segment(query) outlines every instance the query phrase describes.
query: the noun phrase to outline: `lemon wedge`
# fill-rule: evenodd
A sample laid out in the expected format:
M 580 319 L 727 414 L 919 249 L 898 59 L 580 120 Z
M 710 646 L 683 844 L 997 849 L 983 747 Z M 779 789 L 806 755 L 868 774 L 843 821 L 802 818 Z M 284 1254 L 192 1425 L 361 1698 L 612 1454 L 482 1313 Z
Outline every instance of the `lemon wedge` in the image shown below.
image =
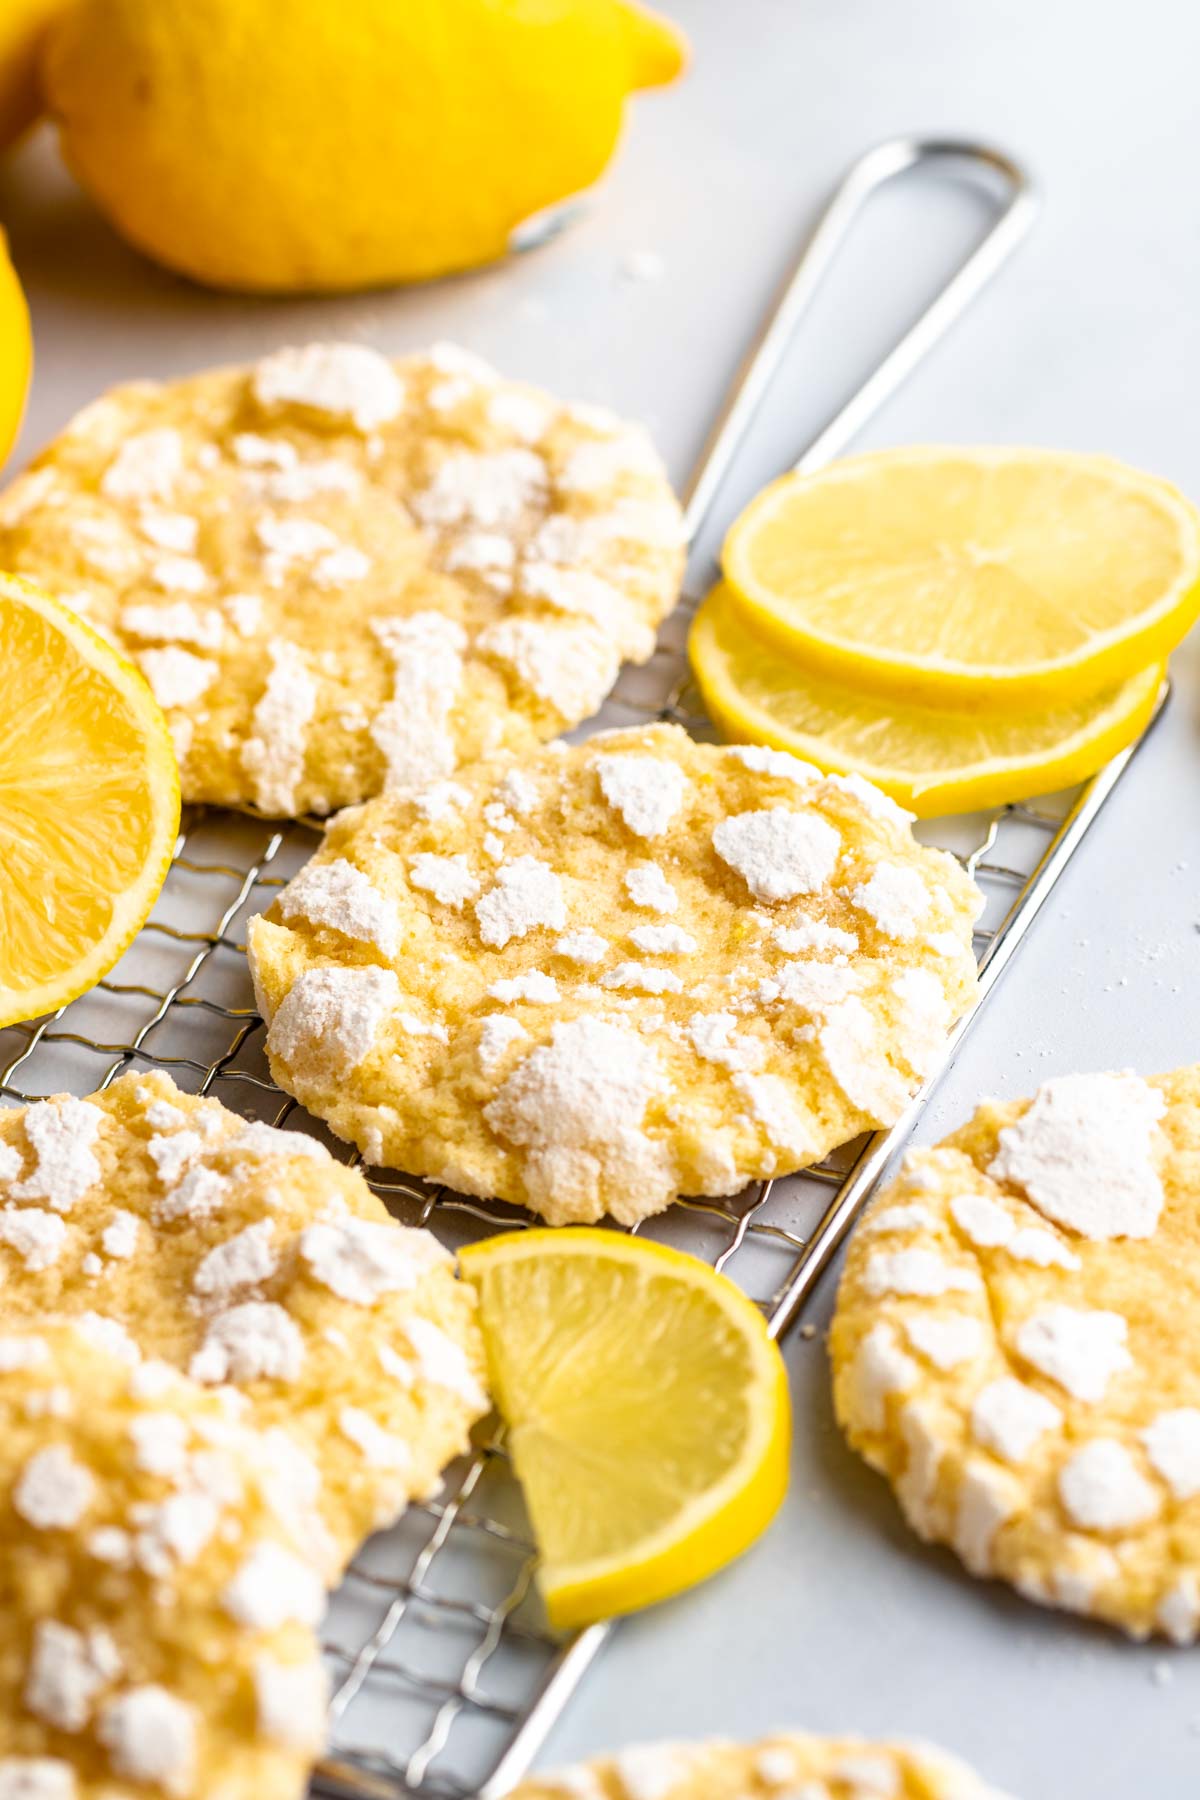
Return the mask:
M 492 1391 L 502 1417 L 542 1558 L 538 1580 L 552 1627 L 566 1630 L 641 1608 L 690 1587 L 733 1560 L 762 1533 L 786 1493 L 791 1413 L 785 1369 L 760 1312 L 732 1282 L 695 1258 L 649 1240 L 597 1228 L 513 1232 L 471 1246 L 460 1253 L 461 1273 L 477 1290 Z
M 1166 657 L 1200 614 L 1200 514 L 1167 483 L 1102 457 L 1033 449 L 916 447 L 851 458 L 814 475 L 785 477 L 760 493 L 730 529 L 724 548 L 723 571 L 761 632 L 801 659 L 806 669 L 914 703 L 997 710 L 1029 709 L 1098 695 Z
M 147 916 L 166 876 L 178 827 L 180 806 L 178 774 L 166 723 L 142 676 L 68 610 L 19 579 L 0 576 L 0 667 L 4 672 L 5 701 L 0 720 L 0 1027 L 57 1009 L 91 986 L 115 963 Z
M 782 748 L 830 773 L 858 772 L 921 817 L 989 807 L 1067 787 L 1089 776 L 1140 734 L 1153 713 L 1165 671 L 1155 664 L 1093 699 L 1026 713 L 965 712 L 905 704 L 808 673 L 751 628 L 729 589 L 718 586 L 698 610 L 688 641 L 692 668 L 709 714 L 725 738 Z

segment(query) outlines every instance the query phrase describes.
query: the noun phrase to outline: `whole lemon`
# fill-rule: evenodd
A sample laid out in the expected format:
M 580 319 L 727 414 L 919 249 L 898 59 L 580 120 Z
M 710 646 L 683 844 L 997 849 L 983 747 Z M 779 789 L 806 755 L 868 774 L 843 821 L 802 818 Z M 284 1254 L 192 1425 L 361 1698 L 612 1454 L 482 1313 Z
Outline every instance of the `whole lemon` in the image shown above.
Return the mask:
M 612 154 L 629 91 L 669 81 L 683 65 L 684 45 L 673 27 L 627 0 L 239 0 L 79 0 L 50 31 L 43 80 L 69 167 L 132 243 L 169 266 L 210 285 L 251 290 L 340 290 L 434 277 L 499 257 L 522 220 L 594 181 Z
M 42 38 L 52 17 L 63 9 L 64 0 L 0 0 L 0 150 L 6 149 L 20 137 L 40 113 L 42 103 L 37 67 Z

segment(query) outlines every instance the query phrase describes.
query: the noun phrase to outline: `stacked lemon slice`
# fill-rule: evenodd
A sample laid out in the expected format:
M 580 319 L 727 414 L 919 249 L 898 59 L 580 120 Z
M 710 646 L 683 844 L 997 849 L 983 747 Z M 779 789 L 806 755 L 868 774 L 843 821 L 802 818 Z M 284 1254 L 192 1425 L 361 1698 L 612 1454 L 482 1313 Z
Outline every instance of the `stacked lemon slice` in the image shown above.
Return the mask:
M 833 772 L 857 770 L 923 817 L 1054 790 L 1085 777 L 1137 736 L 1154 711 L 1166 656 L 1200 614 L 1200 514 L 1167 483 L 1104 458 L 1039 450 L 928 448 L 900 449 L 846 460 L 817 475 L 789 475 L 765 490 L 738 519 L 725 542 L 724 583 L 707 598 L 693 625 L 690 655 L 712 717 L 728 736 L 776 745 Z

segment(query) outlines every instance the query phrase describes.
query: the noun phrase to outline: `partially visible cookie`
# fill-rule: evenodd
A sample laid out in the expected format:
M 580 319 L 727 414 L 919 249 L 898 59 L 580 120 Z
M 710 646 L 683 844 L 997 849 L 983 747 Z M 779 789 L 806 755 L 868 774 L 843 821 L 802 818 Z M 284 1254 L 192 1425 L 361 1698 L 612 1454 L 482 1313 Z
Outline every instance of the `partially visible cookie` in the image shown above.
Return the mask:
M 951 1544 L 972 1574 L 1006 1579 L 1030 1599 L 1107 1620 L 1139 1638 L 1156 1632 L 1184 1644 L 1200 1629 L 1200 1254 L 1195 1201 L 1200 1188 L 1200 1068 L 1143 1080 L 1129 1073 L 1069 1076 L 1047 1082 L 1030 1102 L 984 1103 L 970 1123 L 936 1148 L 910 1152 L 897 1179 L 866 1214 L 851 1243 L 831 1337 L 837 1415 L 853 1446 L 891 1480 L 908 1520 L 922 1537 Z
M 782 1732 L 750 1746 L 715 1740 L 693 1744 L 667 1743 L 634 1746 L 611 1757 L 556 1771 L 536 1773 L 514 1791 L 510 1800 L 1005 1800 L 1001 1794 L 983 1784 L 962 1762 L 931 1746 Z
M 434 1491 L 444 1464 L 466 1447 L 470 1424 L 485 1411 L 484 1362 L 471 1289 L 456 1279 L 452 1258 L 428 1233 L 396 1225 L 357 1173 L 341 1166 L 313 1138 L 245 1121 L 213 1100 L 186 1095 L 159 1073 L 129 1074 L 86 1100 L 63 1097 L 0 1113 L 0 1253 L 6 1330 L 33 1329 L 46 1318 L 72 1317 L 99 1347 L 130 1358 L 159 1359 L 232 1396 L 239 1417 L 270 1436 L 294 1494 L 315 1503 L 329 1534 L 324 1563 L 333 1574 L 372 1529 L 390 1523 L 408 1500 Z
M 132 1365 L 100 1347 L 77 1326 L 47 1325 L 0 1334 L 0 1792 L 8 1800 L 114 1800 L 134 1793 L 181 1800 L 299 1800 L 324 1736 L 326 1681 L 313 1634 L 324 1608 L 323 1585 L 297 1517 L 287 1469 L 221 1394 L 204 1391 L 159 1361 Z
M 612 733 L 470 768 L 411 797 L 385 796 L 334 821 L 317 855 L 248 931 L 250 956 L 274 1078 L 369 1159 L 527 1206 L 554 1223 L 647 1217 L 683 1194 L 724 1194 L 815 1161 L 868 1126 L 891 1123 L 942 1049 L 950 1024 L 971 1006 L 977 973 L 970 940 L 981 897 L 952 858 L 915 842 L 907 816 L 865 781 L 829 776 L 771 749 L 699 745 L 674 726 Z
M 528 386 L 503 380 L 481 360 L 449 345 L 393 361 L 362 345 L 315 345 L 281 350 L 252 366 L 118 388 L 84 411 L 0 500 L 0 562 L 64 600 L 138 661 L 168 716 L 180 760 L 184 800 L 255 806 L 272 817 L 327 812 L 385 789 L 419 786 L 482 754 L 534 745 L 596 712 L 625 660 L 644 661 L 677 594 L 682 565 L 680 510 L 646 434 L 597 409 L 568 405 Z

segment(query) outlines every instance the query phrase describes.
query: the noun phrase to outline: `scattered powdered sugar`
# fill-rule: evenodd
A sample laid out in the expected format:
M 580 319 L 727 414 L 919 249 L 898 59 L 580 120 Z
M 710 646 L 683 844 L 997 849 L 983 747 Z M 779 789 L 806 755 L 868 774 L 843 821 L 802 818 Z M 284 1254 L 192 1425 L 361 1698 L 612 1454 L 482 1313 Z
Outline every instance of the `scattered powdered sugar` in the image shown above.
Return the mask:
M 641 925 L 629 932 L 629 940 L 635 948 L 647 954 L 658 955 L 691 955 L 698 949 L 698 943 L 694 936 L 676 926 Z
M 792 925 L 777 925 L 772 932 L 772 939 L 777 948 L 786 955 L 799 955 L 804 956 L 826 951 L 847 955 L 857 951 L 860 942 L 853 933 L 837 928 L 817 919 L 803 919 Z
M 466 902 L 475 898 L 480 890 L 480 882 L 471 871 L 466 854 L 442 855 L 425 852 L 412 857 L 409 864 L 409 882 L 415 888 L 430 893 L 438 903 L 460 909 Z
M 290 1750 L 315 1755 L 324 1747 L 330 1680 L 319 1656 L 297 1663 L 282 1663 L 266 1655 L 260 1655 L 254 1660 L 253 1673 L 259 1733 L 270 1741 Z
M 679 976 L 672 971 L 629 961 L 617 965 L 602 977 L 600 985 L 608 989 L 624 989 L 653 994 L 682 992 L 683 985 Z
M 511 978 L 495 981 L 485 991 L 487 996 L 503 1003 L 527 1002 L 535 1004 L 549 1004 L 557 1002 L 560 996 L 556 980 L 540 971 L 532 970 Z
M 1044 1434 L 1062 1426 L 1061 1410 L 1046 1398 L 1017 1380 L 1005 1377 L 989 1383 L 976 1394 L 971 1413 L 972 1434 L 977 1442 L 1006 1461 L 1016 1463 L 1023 1461 Z
M 901 1112 L 908 1098 L 907 1086 L 891 1068 L 880 1045 L 873 1016 L 860 999 L 852 995 L 830 1009 L 819 1033 L 819 1043 L 831 1075 L 848 1100 L 877 1124 L 890 1124 Z
M 1200 1492 L 1200 1409 L 1185 1407 L 1159 1414 L 1141 1434 L 1149 1460 L 1156 1471 L 1165 1480 L 1176 1500 L 1188 1500 Z
M 893 1328 L 885 1323 L 876 1323 L 858 1344 L 851 1370 L 849 1402 L 852 1416 L 857 1426 L 866 1431 L 881 1432 L 886 1426 L 886 1401 L 891 1394 L 906 1392 L 916 1385 L 920 1372 L 917 1364 L 899 1348 Z
M 293 1382 L 298 1376 L 303 1363 L 304 1349 L 300 1330 L 283 1307 L 273 1302 L 249 1301 L 216 1314 L 208 1322 L 203 1343 L 190 1360 L 189 1375 L 201 1383 L 248 1382 L 263 1378 Z
M 630 1746 L 613 1757 L 613 1768 L 619 1783 L 630 1800 L 665 1800 L 670 1791 L 686 1778 L 694 1759 L 694 1751 L 687 1746 L 670 1743 Z
M 234 1183 L 229 1177 L 209 1168 L 198 1166 L 189 1170 L 178 1184 L 153 1203 L 153 1217 L 156 1224 L 170 1223 L 185 1218 L 197 1222 L 216 1216 L 224 1209 L 234 1190 Z
M 264 690 L 253 711 L 253 735 L 241 746 L 242 767 L 254 784 L 254 799 L 263 812 L 271 816 L 285 816 L 295 812 L 297 787 L 304 775 L 309 724 L 316 709 L 317 689 L 302 652 L 293 644 L 277 640 L 269 645 L 270 670 Z
M 534 811 L 540 802 L 541 797 L 537 784 L 518 768 L 510 768 L 495 787 L 494 797 L 497 802 L 520 818 Z
M 615 682 L 620 666 L 619 652 L 609 636 L 597 626 L 581 620 L 547 620 L 520 616 L 505 618 L 479 632 L 477 649 L 510 670 L 531 693 L 567 719 L 585 718 L 597 711 Z
M 547 864 L 531 856 L 516 857 L 498 871 L 494 886 L 474 906 L 482 943 L 501 949 L 514 938 L 522 938 L 539 927 L 561 930 L 566 922 L 566 906 L 559 878 Z
M 411 1291 L 429 1270 L 448 1261 L 446 1251 L 426 1232 L 391 1223 L 374 1222 L 352 1217 L 336 1223 L 318 1222 L 306 1227 L 300 1235 L 299 1252 L 314 1278 L 344 1300 L 369 1307 L 386 1293 Z
M 111 1634 L 97 1627 L 85 1633 L 45 1617 L 35 1623 L 32 1652 L 22 1697 L 29 1712 L 63 1732 L 80 1732 L 88 1723 L 96 1696 L 122 1672 L 122 1661 Z
M 616 435 L 579 444 L 568 456 L 557 476 L 557 486 L 565 492 L 595 493 L 610 487 L 628 474 L 662 477 L 663 466 L 648 434 L 639 427 L 626 427 Z
M 315 1628 L 325 1612 L 325 1593 L 318 1571 L 279 1545 L 265 1540 L 252 1549 L 221 1594 L 222 1605 L 234 1620 L 252 1630 L 273 1631 L 290 1622 Z
M 2 1336 L 0 1340 L 0 1374 L 9 1373 L 41 1366 L 49 1359 L 49 1348 L 44 1339 L 34 1336 Z
M 641 838 L 654 838 L 665 830 L 682 806 L 687 784 L 683 771 L 673 761 L 633 754 L 606 754 L 598 757 L 594 764 L 605 801 L 619 814 L 630 831 Z
M 220 648 L 224 638 L 225 626 L 220 614 L 211 609 L 202 611 L 187 602 L 182 601 L 167 605 L 135 605 L 124 608 L 120 615 L 121 630 L 128 635 L 162 643 L 181 642 L 212 650 Z
M 404 1322 L 404 1329 L 415 1358 L 415 1366 L 424 1380 L 455 1394 L 473 1409 L 483 1410 L 488 1404 L 488 1396 L 480 1383 L 462 1346 L 446 1332 L 429 1320 L 415 1313 Z
M 140 1236 L 140 1221 L 137 1215 L 127 1210 L 118 1208 L 114 1210 L 101 1234 L 101 1245 L 105 1255 L 115 1260 L 126 1260 L 136 1254 Z
M 179 433 L 175 429 L 161 428 L 140 433 L 125 439 L 101 478 L 100 488 L 105 497 L 119 501 L 145 501 L 169 499 L 183 472 L 183 444 Z
M 414 810 L 425 820 L 435 823 L 452 816 L 471 802 L 471 792 L 458 783 L 447 779 L 435 782 L 413 797 Z
M 278 1269 L 278 1255 L 273 1244 L 274 1222 L 269 1217 L 249 1225 L 209 1251 L 197 1266 L 192 1283 L 193 1291 L 203 1297 L 225 1302 L 241 1289 L 260 1286 Z
M 209 577 L 204 565 L 194 558 L 168 554 L 164 554 L 153 562 L 149 570 L 150 578 L 159 588 L 168 593 L 179 592 L 197 594 L 205 591 L 209 585 Z
M 978 1459 L 971 1459 L 965 1466 L 959 1489 L 953 1537 L 954 1547 L 969 1571 L 979 1577 L 991 1574 L 993 1542 L 999 1530 L 1020 1508 L 1023 1494 L 1012 1476 Z
M 913 813 L 902 808 L 873 784 L 856 772 L 843 775 L 826 775 L 822 778 L 827 789 L 851 795 L 870 816 L 905 827 L 916 817 Z
M 713 830 L 712 843 L 719 857 L 739 875 L 757 898 L 776 902 L 819 890 L 834 872 L 841 841 L 836 829 L 814 814 L 801 814 L 779 807 L 735 815 L 721 821 Z
M 868 880 L 856 886 L 850 894 L 851 902 L 858 910 L 866 912 L 885 935 L 901 940 L 913 939 L 930 907 L 932 896 L 924 876 L 913 866 L 883 862 L 876 864 Z
M 517 1065 L 483 1113 L 487 1123 L 499 1137 L 527 1148 L 525 1180 L 531 1195 L 563 1205 L 595 1205 L 605 1179 L 643 1183 L 647 1195 L 668 1197 L 674 1186 L 664 1147 L 652 1141 L 640 1127 L 648 1104 L 666 1085 L 654 1054 L 639 1035 L 616 1024 L 584 1017 L 554 1024 L 550 1044 L 539 1045 Z
M 34 1273 L 51 1267 L 57 1262 L 66 1243 L 68 1228 L 61 1217 L 44 1209 L 30 1206 L 19 1208 L 9 1206 L 0 1211 L 0 1243 L 6 1244 L 22 1257 L 26 1269 Z
M 12 1185 L 12 1196 L 24 1199 L 46 1199 L 55 1211 L 66 1214 L 99 1178 L 100 1168 L 93 1149 L 106 1114 L 87 1101 L 67 1097 L 33 1104 L 22 1115 L 25 1134 L 36 1161 L 28 1176 Z
M 480 1071 L 486 1076 L 494 1074 L 512 1046 L 526 1039 L 527 1033 L 517 1020 L 501 1015 L 490 1015 L 482 1021 L 477 1050 Z
M 1200 1583 L 1194 1573 L 1187 1571 L 1176 1583 L 1160 1602 L 1156 1615 L 1157 1621 L 1170 1639 L 1178 1645 L 1187 1645 L 1194 1641 L 1200 1620 Z
M 1014 1344 L 1021 1357 L 1076 1398 L 1089 1403 L 1103 1399 L 1113 1375 L 1132 1367 L 1132 1359 L 1125 1346 L 1128 1328 L 1124 1316 L 1110 1311 L 1078 1309 L 1056 1304 L 1030 1316 L 1017 1329 Z
M 928 1361 L 940 1370 L 947 1371 L 975 1358 L 982 1352 L 984 1341 L 983 1329 L 980 1321 L 966 1314 L 953 1314 L 940 1317 L 915 1315 L 904 1320 L 904 1328 L 910 1344 Z
M 541 457 L 527 448 L 516 447 L 489 453 L 454 451 L 439 466 L 430 485 L 409 502 L 421 523 L 440 529 L 468 522 L 483 529 L 513 528 L 530 509 L 544 507 L 548 492 L 546 465 Z
M 368 433 L 396 418 L 405 403 L 404 386 L 388 359 L 365 345 L 342 343 L 313 343 L 300 347 L 285 347 L 259 361 L 252 374 L 253 394 L 260 405 L 269 410 L 294 405 L 352 425 L 361 433 Z
M 950 1291 L 977 1292 L 982 1285 L 975 1270 L 953 1266 L 934 1251 L 916 1247 L 895 1251 L 874 1250 L 867 1262 L 864 1279 L 865 1290 L 874 1297 L 890 1294 L 920 1297 L 934 1297 Z
M 670 914 L 676 911 L 679 903 L 677 894 L 659 865 L 649 862 L 637 865 L 626 873 L 624 880 L 626 889 L 634 904 L 661 914 Z
M 117 1320 L 90 1310 L 79 1314 L 73 1321 L 75 1332 L 89 1345 L 134 1367 L 142 1361 L 140 1349 L 124 1326 Z
M 300 917 L 332 929 L 352 939 L 373 944 L 387 957 L 396 952 L 400 926 L 396 903 L 375 887 L 366 874 L 343 857 L 327 863 L 310 862 L 284 889 L 277 902 L 283 918 Z
M 393 697 L 376 712 L 369 731 L 386 764 L 385 790 L 396 791 L 425 786 L 432 780 L 449 775 L 458 763 L 457 746 L 450 727 L 451 713 L 462 683 L 464 652 L 469 641 L 461 625 L 440 613 L 425 610 L 406 617 L 373 619 L 369 628 L 393 666 Z
M 881 1234 L 904 1231 L 929 1229 L 935 1224 L 934 1215 L 925 1207 L 917 1203 L 899 1203 L 871 1210 L 864 1219 L 860 1227 L 860 1234 L 871 1232 Z
M 1113 1439 L 1095 1438 L 1072 1456 L 1059 1472 L 1058 1485 L 1061 1501 L 1072 1521 L 1087 1531 L 1121 1531 L 1145 1523 L 1160 1512 L 1160 1498 L 1152 1486 L 1144 1479 L 1126 1446 Z
M 22 1165 L 22 1156 L 15 1146 L 0 1139 L 0 1183 L 8 1184 L 19 1176 Z
M 722 753 L 728 760 L 736 761 L 752 772 L 762 773 L 800 783 L 808 784 L 822 779 L 821 771 L 789 753 L 765 746 L 749 745 L 733 745 L 725 747 Z
M 1005 1209 L 993 1200 L 985 1196 L 971 1193 L 952 1197 L 949 1209 L 954 1221 L 973 1245 L 981 1248 L 1005 1246 L 1016 1231 L 1016 1224 Z
M 338 1415 L 338 1426 L 342 1434 L 359 1449 L 368 1464 L 379 1468 L 399 1470 L 405 1469 L 411 1465 L 411 1450 L 396 1434 L 388 1432 L 369 1414 L 360 1408 L 348 1405 L 341 1408 Z
M 318 1081 L 341 1078 L 359 1066 L 370 1053 L 385 1017 L 399 1007 L 400 993 L 396 974 L 391 970 L 332 966 L 303 969 L 277 1010 L 268 1031 L 267 1048 L 303 1078 Z
M 196 1754 L 196 1716 L 191 1708 L 158 1684 L 149 1684 L 129 1689 L 101 1707 L 95 1733 L 109 1753 L 110 1762 L 117 1775 L 138 1783 L 157 1785 L 169 1795 L 182 1796 L 191 1792 Z
M 608 940 L 591 928 L 583 928 L 559 938 L 553 948 L 555 954 L 580 965 L 593 966 L 604 960 L 610 947 Z
M 51 1445 L 36 1452 L 25 1464 L 12 1492 L 12 1506 L 22 1518 L 39 1530 L 72 1529 L 80 1523 L 95 1498 L 96 1484 L 91 1472 L 77 1461 L 65 1445 Z
M 192 705 L 205 694 L 219 675 L 219 665 L 215 662 L 174 646 L 162 649 L 141 650 L 137 652 L 138 663 L 159 705 L 165 710 Z
M 988 1171 L 995 1178 L 1019 1186 L 1037 1208 L 1052 1220 L 1089 1238 L 1148 1237 L 1156 1230 L 1163 1203 L 1163 1189 L 1153 1158 L 1157 1122 L 1166 1110 L 1162 1094 L 1131 1073 L 1058 1077 L 1042 1086 L 1022 1118 L 999 1133 L 999 1147 Z
M 493 392 L 488 399 L 488 416 L 493 424 L 528 444 L 536 443 L 545 433 L 553 416 L 553 407 L 546 399 L 535 393 L 507 387 Z
M 733 1071 L 751 1069 L 761 1063 L 766 1052 L 758 1039 L 736 1037 L 737 1018 L 732 1012 L 724 1011 L 692 1014 L 686 1027 L 688 1039 L 697 1055 L 703 1059 Z

